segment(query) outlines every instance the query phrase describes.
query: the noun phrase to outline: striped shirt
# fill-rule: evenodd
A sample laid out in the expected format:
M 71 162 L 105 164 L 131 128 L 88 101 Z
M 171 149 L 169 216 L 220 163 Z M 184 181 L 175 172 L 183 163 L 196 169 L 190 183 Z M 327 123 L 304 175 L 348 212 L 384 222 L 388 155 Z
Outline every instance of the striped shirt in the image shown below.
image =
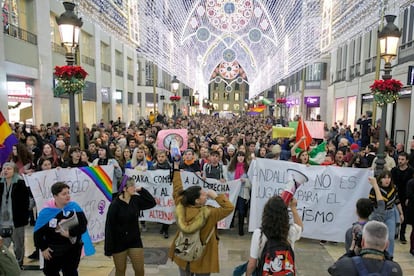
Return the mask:
M 380 187 L 380 191 L 382 195 L 382 197 L 385 203 L 385 207 L 387 210 L 391 209 L 396 205 L 400 204 L 400 201 L 397 190 L 396 190 L 395 186 L 391 185 L 387 187 Z M 369 199 L 376 205 L 377 200 L 375 194 L 375 192 L 373 188 L 371 188 L 369 196 Z

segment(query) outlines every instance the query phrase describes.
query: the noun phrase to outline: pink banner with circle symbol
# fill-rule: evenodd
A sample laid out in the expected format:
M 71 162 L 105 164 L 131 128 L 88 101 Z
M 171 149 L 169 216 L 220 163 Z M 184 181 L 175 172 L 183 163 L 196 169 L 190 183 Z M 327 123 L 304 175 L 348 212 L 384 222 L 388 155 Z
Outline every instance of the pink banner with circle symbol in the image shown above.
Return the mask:
M 187 129 L 168 129 L 166 130 L 162 130 L 158 132 L 157 139 L 157 147 L 158 149 L 162 149 L 169 150 L 171 143 L 172 143 L 174 139 L 177 143 L 177 144 L 180 149 L 180 151 L 183 151 L 187 149 L 188 143 L 188 133 Z

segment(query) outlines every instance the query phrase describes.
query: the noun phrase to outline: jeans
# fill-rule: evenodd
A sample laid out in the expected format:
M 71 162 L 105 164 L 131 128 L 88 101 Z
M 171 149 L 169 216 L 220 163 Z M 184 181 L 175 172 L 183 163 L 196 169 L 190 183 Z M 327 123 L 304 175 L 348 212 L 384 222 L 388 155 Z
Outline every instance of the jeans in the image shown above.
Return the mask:
M 21 226 L 13 229 L 13 233 L 11 237 L 9 238 L 4 238 L 4 245 L 8 248 L 10 245 L 12 241 L 13 243 L 13 247 L 15 256 L 18 263 L 22 267 L 25 253 L 25 226 Z
M 387 250 L 390 256 L 393 256 L 394 250 L 394 244 L 396 225 L 397 220 L 396 215 L 396 213 L 394 209 L 393 207 L 393 209 L 389 209 L 385 211 L 385 217 L 384 222 L 387 226 L 388 230 L 388 235 L 389 245 Z

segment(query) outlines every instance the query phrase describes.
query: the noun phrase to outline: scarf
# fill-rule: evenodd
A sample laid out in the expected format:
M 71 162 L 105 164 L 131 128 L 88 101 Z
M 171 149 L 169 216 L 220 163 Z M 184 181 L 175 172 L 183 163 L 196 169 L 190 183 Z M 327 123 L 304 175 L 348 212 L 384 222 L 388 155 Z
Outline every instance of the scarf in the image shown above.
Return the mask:
M 184 160 L 184 164 L 188 166 L 192 166 L 190 165 L 194 164 L 194 159 L 190 160 Z
M 41 228 L 48 223 L 52 219 L 56 217 L 60 212 L 68 212 L 72 211 L 77 212 L 83 212 L 80 206 L 75 202 L 71 201 L 61 209 L 56 207 L 54 199 L 52 199 L 46 203 L 44 208 L 40 212 L 35 224 L 34 228 L 34 232 L 38 231 Z M 82 234 L 81 238 L 84 244 L 84 251 L 86 256 L 94 255 L 95 249 L 93 246 L 91 239 L 87 230 Z
M 234 179 L 236 180 L 240 178 L 244 173 L 244 163 L 240 162 L 237 162 L 236 166 L 235 171 Z

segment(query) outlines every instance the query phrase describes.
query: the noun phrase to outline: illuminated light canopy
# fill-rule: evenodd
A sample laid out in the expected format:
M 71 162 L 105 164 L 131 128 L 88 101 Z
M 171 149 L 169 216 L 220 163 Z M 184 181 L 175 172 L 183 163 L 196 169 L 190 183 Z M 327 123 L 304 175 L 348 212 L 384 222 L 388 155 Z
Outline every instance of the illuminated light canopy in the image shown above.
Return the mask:
M 201 96 L 205 96 L 208 84 L 217 65 L 226 60 L 223 53 L 227 48 L 235 52 L 237 61 L 247 75 L 251 93 L 258 94 L 317 60 L 323 55 L 328 54 L 334 49 L 369 31 L 376 29 L 380 20 L 380 12 L 386 1 L 348 0 L 226 0 L 126 0 L 122 1 L 106 0 L 99 1 L 91 0 L 78 1 L 80 14 L 87 14 L 88 20 L 97 22 L 121 41 L 135 45 L 139 55 L 152 61 L 165 71 L 178 77 L 180 81 L 192 87 L 195 83 L 194 75 L 196 71 L 198 89 Z M 393 0 L 390 13 L 399 14 L 399 8 L 409 6 L 410 0 Z

